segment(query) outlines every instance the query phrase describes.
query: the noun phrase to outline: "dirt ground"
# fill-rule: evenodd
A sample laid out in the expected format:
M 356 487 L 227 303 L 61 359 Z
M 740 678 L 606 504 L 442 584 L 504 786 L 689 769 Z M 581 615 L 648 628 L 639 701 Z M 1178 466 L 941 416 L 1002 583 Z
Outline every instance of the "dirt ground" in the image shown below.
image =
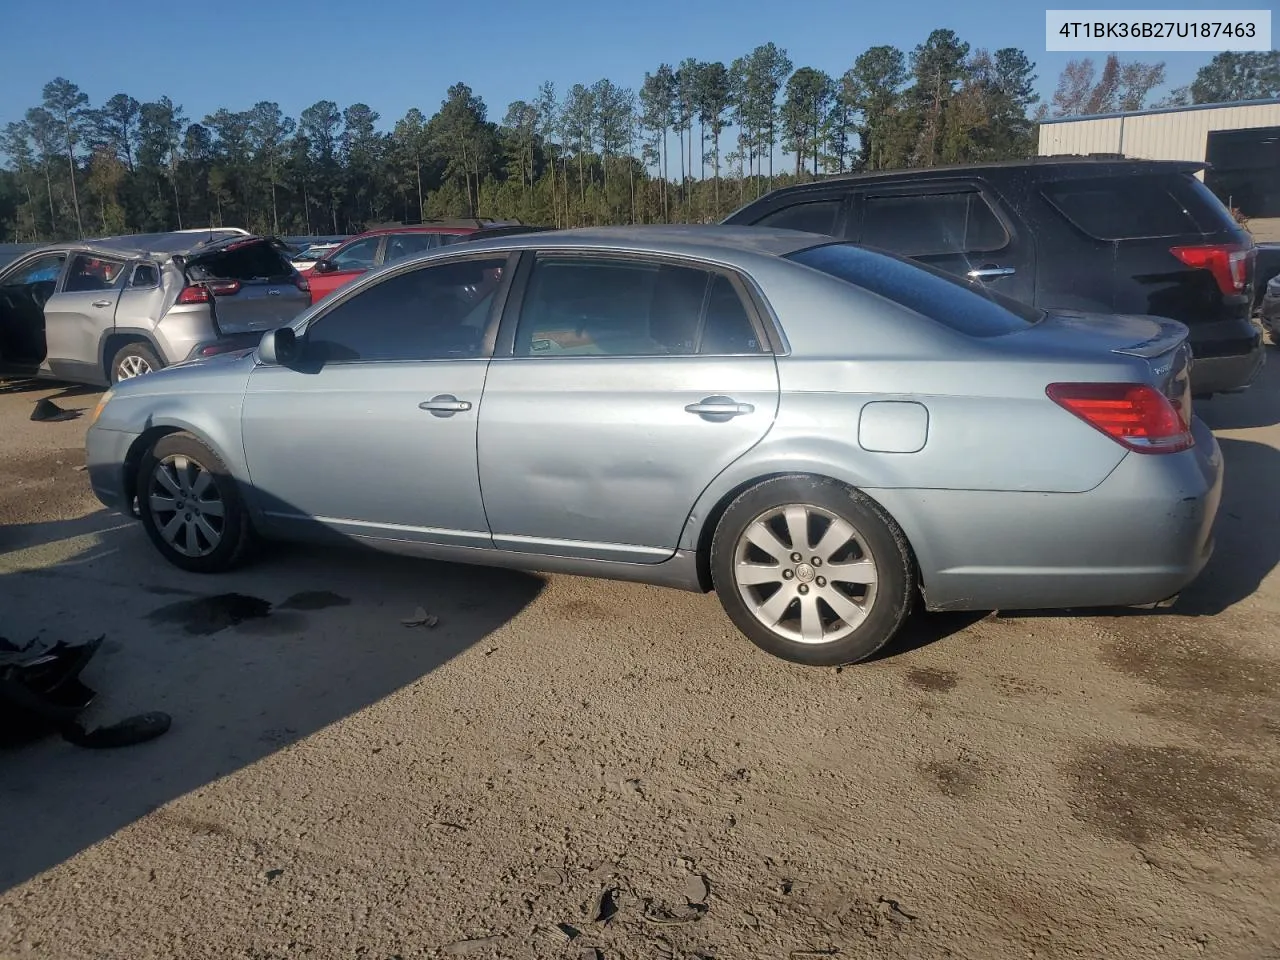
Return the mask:
M 1249 393 L 1199 405 L 1222 440 L 1228 471 L 1215 560 L 1171 610 L 1096 616 L 936 616 L 919 619 L 883 658 L 845 670 L 800 669 L 768 658 L 737 635 L 713 598 L 637 586 L 450 566 L 354 552 L 283 548 L 237 574 L 205 579 L 166 566 L 134 523 L 99 510 L 80 471 L 83 422 L 29 423 L 37 397 L 88 410 L 97 395 L 15 385 L 0 392 L 0 625 L 9 638 L 107 636 L 85 678 L 101 692 L 89 719 L 102 723 L 145 709 L 171 712 L 175 726 L 157 742 L 118 751 L 87 751 L 53 738 L 0 756 L 0 958 L 478 958 L 1151 957 L 1280 958 L 1280 425 L 1280 353 L 1274 350 L 1261 382 Z M 420 606 L 440 619 L 435 629 L 401 625 Z

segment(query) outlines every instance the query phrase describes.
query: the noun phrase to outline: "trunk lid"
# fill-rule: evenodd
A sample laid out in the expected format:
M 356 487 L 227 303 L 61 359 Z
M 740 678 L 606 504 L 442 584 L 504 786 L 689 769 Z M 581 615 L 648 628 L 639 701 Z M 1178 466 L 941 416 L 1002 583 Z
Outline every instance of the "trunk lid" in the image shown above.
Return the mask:
M 299 275 L 281 248 L 270 239 L 258 237 L 234 240 L 190 257 L 185 261 L 184 270 L 189 282 L 205 284 L 211 295 L 211 306 L 216 326 L 224 334 L 251 333 L 274 329 L 287 323 L 310 304 L 310 292 L 299 285 Z

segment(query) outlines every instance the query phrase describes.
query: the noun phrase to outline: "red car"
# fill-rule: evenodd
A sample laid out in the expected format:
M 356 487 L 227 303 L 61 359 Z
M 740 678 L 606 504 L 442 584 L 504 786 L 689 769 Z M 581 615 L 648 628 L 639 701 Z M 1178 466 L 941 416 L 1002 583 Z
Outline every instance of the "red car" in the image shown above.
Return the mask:
M 404 258 L 420 254 L 460 239 L 480 229 L 497 225 L 493 221 L 478 220 L 431 221 L 420 224 L 377 227 L 351 238 L 317 262 L 308 275 L 313 304 L 367 271 Z

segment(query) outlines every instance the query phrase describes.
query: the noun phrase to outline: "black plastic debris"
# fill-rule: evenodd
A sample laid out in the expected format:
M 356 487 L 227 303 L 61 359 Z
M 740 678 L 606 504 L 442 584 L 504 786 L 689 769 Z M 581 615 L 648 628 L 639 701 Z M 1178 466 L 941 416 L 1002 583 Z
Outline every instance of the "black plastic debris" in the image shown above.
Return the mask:
M 80 724 L 73 722 L 65 726 L 62 731 L 63 739 L 78 746 L 93 749 L 109 749 L 138 744 L 154 739 L 167 732 L 171 725 L 171 716 L 161 712 L 148 712 L 131 717 L 111 725 L 97 727 L 91 731 L 86 731 Z
M 57 732 L 67 741 L 80 746 L 99 749 L 127 746 L 153 739 L 170 729 L 171 717 L 162 713 L 146 713 L 86 732 L 76 719 L 94 700 L 96 693 L 79 679 L 81 672 L 103 643 L 104 636 L 90 640 L 77 642 L 35 640 L 24 646 L 18 646 L 0 636 L 0 746 L 17 746 Z
M 41 422 L 60 422 L 74 419 L 80 416 L 80 410 L 68 410 L 60 407 L 49 398 L 41 398 L 36 404 L 30 416 L 30 421 Z

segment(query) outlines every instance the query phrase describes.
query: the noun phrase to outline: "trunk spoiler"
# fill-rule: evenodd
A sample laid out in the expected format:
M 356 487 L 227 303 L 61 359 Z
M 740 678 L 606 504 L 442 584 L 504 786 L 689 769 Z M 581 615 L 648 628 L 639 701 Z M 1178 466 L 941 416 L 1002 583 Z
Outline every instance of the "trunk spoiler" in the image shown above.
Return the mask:
M 1160 326 L 1159 332 L 1148 339 L 1124 346 L 1112 348 L 1111 353 L 1149 359 L 1153 359 L 1169 352 L 1185 342 L 1189 334 L 1188 329 L 1179 322 L 1155 316 L 1146 316 L 1142 318 L 1157 322 Z

